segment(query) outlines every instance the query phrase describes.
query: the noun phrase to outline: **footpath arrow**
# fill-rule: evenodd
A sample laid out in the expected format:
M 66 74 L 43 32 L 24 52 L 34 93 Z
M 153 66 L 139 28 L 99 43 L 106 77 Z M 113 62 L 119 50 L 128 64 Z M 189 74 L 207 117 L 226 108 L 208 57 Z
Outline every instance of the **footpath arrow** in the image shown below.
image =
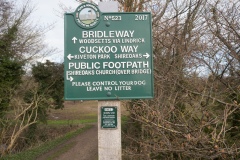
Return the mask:
M 68 70 L 66 73 L 66 77 L 68 81 L 69 79 L 71 82 L 75 79 L 71 76 L 69 78 L 68 74 Z
M 72 40 L 74 44 L 76 43 L 77 39 L 76 37 L 73 37 Z
M 146 54 L 142 56 L 146 58 L 146 59 L 150 57 L 150 54 L 146 53 Z
M 70 55 L 72 54 L 70 54 L 66 57 L 70 60 L 75 57 Z
M 72 82 L 74 80 L 72 76 L 71 75 L 69 80 Z

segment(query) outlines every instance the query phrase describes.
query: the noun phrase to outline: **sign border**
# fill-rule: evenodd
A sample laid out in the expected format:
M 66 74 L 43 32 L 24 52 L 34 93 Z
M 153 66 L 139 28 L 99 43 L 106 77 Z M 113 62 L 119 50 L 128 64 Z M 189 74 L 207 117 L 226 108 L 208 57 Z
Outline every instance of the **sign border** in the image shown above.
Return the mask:
M 152 36 L 152 31 L 151 29 L 150 31 L 150 35 L 149 35 L 151 39 L 150 44 L 150 50 L 151 57 L 150 62 L 151 60 L 151 75 L 149 75 L 151 79 L 149 82 L 149 84 L 151 80 L 151 84 L 150 83 L 149 87 L 151 86 L 151 93 L 150 93 L 147 95 L 140 96 L 136 96 L 132 95 L 127 97 L 122 97 L 114 96 L 110 97 L 107 92 L 105 97 L 100 96 L 90 97 L 82 97 L 78 96 L 77 98 L 71 98 L 65 91 L 64 94 L 64 99 L 67 100 L 118 100 L 137 99 L 150 99 L 154 98 L 154 72 L 153 63 L 153 59 Z M 151 12 L 136 12 L 138 13 L 132 12 L 103 12 L 105 13 L 99 12 L 100 14 L 100 16 L 104 16 L 106 14 L 118 15 L 121 14 L 146 14 L 150 15 L 151 18 Z M 64 70 L 64 81 L 65 83 L 67 81 L 66 72 L 66 67 Z M 67 60 L 66 56 L 67 56 L 66 46 L 65 48 L 64 46 L 64 59 Z M 74 16 L 74 20 L 75 18 L 74 13 L 65 13 L 65 15 L 70 15 Z M 67 28 L 65 28 L 66 26 L 64 25 L 64 36 L 66 36 L 65 34 L 67 34 L 65 30 Z M 152 29 L 152 23 L 150 23 L 150 28 Z M 86 29 L 91 29 L 89 28 L 85 28 L 81 26 L 81 28 Z M 64 84 L 64 90 L 66 85 L 64 82 Z M 65 65 L 67 64 L 65 63 L 64 63 Z M 99 22 L 100 24 L 100 19 Z M 77 23 L 76 24 L 79 26 Z M 63 44 L 66 45 L 65 43 Z M 65 41 L 65 39 L 63 40 Z

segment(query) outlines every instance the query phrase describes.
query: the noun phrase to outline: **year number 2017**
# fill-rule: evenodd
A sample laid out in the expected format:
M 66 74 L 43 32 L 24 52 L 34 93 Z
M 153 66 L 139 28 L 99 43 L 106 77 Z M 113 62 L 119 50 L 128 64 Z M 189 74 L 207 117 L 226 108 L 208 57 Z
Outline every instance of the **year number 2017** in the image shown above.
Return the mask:
M 136 21 L 140 21 L 147 20 L 148 19 L 148 15 L 135 15 L 135 19 Z

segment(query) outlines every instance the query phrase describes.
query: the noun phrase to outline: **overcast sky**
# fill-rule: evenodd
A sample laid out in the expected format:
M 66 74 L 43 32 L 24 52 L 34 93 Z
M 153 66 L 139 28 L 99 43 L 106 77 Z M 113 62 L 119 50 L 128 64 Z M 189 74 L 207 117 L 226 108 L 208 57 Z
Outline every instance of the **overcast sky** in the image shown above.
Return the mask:
M 46 43 L 51 47 L 57 48 L 58 50 L 57 54 L 56 54 L 51 57 L 46 58 L 52 61 L 59 62 L 63 62 L 64 50 L 64 20 L 61 16 L 65 12 L 61 9 L 60 4 L 66 5 L 64 6 L 68 7 L 72 7 L 74 11 L 76 7 L 77 8 L 79 4 L 74 0 L 32 0 L 32 4 L 36 6 L 36 10 L 34 12 L 32 16 L 36 21 L 42 25 L 48 25 L 53 24 L 54 27 L 46 33 L 45 38 Z
M 35 6 L 35 9 L 32 15 L 31 14 L 31 19 L 36 23 L 42 26 L 47 26 L 53 24 L 54 27 L 45 34 L 45 41 L 49 46 L 50 47 L 57 48 L 58 50 L 57 54 L 54 55 L 50 57 L 44 58 L 47 59 L 57 62 L 63 62 L 64 50 L 64 21 L 63 17 L 64 11 L 61 9 L 60 4 L 62 4 L 73 9 L 73 11 L 78 7 L 79 3 L 78 3 L 74 0 L 31 0 L 31 2 L 30 2 L 32 6 Z M 20 5 L 27 1 L 25 0 L 16 0 L 17 3 L 15 3 Z

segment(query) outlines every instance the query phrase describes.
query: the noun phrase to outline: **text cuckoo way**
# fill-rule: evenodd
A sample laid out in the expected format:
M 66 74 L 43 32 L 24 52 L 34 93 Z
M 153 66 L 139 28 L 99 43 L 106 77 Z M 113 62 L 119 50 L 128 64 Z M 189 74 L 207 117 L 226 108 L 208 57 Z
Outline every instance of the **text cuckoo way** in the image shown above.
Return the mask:
M 117 46 L 82 46 L 79 48 L 79 52 L 82 53 L 116 53 L 118 50 Z M 130 46 L 120 46 L 121 52 L 124 53 L 136 53 L 138 48 L 138 45 L 134 46 L 134 45 Z

